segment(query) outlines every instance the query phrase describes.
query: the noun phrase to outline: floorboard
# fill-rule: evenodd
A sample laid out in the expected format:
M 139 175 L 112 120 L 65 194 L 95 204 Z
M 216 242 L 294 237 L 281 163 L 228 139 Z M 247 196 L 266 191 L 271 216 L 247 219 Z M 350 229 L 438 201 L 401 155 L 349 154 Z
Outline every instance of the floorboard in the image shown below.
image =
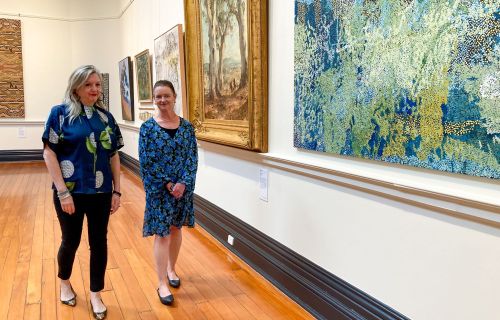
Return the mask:
M 182 287 L 172 290 L 176 302 L 170 307 L 160 304 L 156 291 L 157 283 L 152 252 L 152 237 L 142 238 L 142 226 L 144 202 L 144 193 L 141 181 L 126 168 L 122 168 L 122 208 L 115 214 L 111 216 L 108 235 L 109 254 L 103 299 L 108 308 L 108 319 L 135 319 L 139 320 L 170 319 L 314 319 L 311 315 L 295 303 L 199 227 L 183 229 L 183 244 L 178 262 L 177 271 L 182 280 Z M 89 252 L 86 226 L 76 256 L 71 279 L 72 285 L 77 294 L 77 306 L 72 308 L 59 303 L 59 282 L 57 276 L 57 254 L 61 233 L 52 202 L 51 180 L 42 161 L 21 163 L 0 163 L 0 293 L 0 319 L 92 319 L 89 298 Z

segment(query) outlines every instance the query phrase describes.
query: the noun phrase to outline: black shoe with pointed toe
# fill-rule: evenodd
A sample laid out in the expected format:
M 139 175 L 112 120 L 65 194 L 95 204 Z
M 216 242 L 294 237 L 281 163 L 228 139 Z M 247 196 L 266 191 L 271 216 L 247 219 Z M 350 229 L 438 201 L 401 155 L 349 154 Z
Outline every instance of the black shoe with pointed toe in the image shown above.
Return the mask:
M 168 282 L 171 287 L 176 288 L 180 287 L 181 281 L 180 279 L 175 280 L 171 279 L 167 276 Z
M 101 312 L 95 312 L 93 306 L 92 302 L 90 299 L 91 310 L 92 308 L 92 313 L 95 319 L 98 320 L 102 320 L 106 318 L 107 314 L 107 309 Z
M 158 296 L 162 304 L 167 305 L 172 305 L 174 298 L 173 294 L 171 294 L 165 297 L 162 297 L 159 292 L 159 288 L 158 287 L 157 292 Z
M 76 306 L 76 296 L 77 296 L 73 289 L 71 285 L 70 284 L 70 288 L 74 296 L 70 299 L 66 300 L 60 300 L 62 304 L 67 305 L 72 307 Z

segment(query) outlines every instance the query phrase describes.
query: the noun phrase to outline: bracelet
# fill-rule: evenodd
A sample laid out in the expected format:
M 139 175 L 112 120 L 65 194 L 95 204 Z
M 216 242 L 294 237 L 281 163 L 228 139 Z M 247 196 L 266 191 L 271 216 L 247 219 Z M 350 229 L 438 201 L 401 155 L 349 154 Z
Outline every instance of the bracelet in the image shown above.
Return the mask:
M 119 196 L 120 198 L 122 195 L 119 191 L 113 190 L 112 194 L 115 194 Z
M 71 194 L 70 192 L 67 188 L 66 190 L 62 191 L 61 192 L 57 191 L 57 195 L 60 200 L 67 198 L 72 195 Z
M 68 193 L 62 196 L 58 196 L 59 200 L 63 200 L 72 196 L 71 195 L 68 191 Z

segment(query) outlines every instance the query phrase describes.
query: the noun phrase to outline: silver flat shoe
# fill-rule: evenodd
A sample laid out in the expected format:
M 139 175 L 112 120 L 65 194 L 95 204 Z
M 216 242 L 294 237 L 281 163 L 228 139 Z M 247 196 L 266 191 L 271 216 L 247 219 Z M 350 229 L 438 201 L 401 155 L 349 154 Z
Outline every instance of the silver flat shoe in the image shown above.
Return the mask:
M 70 288 L 74 296 L 73 297 L 73 298 L 66 300 L 60 300 L 62 304 L 72 307 L 76 306 L 76 296 L 77 296 L 72 287 L 70 283 Z
M 91 307 L 92 309 L 92 313 L 95 319 L 98 320 L 102 320 L 106 318 L 107 314 L 107 309 L 101 312 L 95 312 L 92 303 L 91 299 L 90 301 Z

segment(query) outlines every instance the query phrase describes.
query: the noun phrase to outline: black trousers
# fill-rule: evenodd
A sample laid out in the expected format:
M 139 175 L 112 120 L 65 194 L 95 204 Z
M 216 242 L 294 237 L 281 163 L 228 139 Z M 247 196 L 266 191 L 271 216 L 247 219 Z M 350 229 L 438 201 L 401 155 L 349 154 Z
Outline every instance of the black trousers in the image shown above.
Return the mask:
M 88 194 L 73 194 L 73 199 L 75 206 L 75 212 L 71 215 L 63 211 L 56 192 L 54 191 L 53 199 L 59 222 L 61 227 L 62 239 L 58 254 L 58 277 L 63 280 L 69 279 L 71 275 L 76 252 L 79 246 L 81 238 L 84 216 L 87 215 L 87 221 L 88 237 L 90 248 L 90 290 L 94 292 L 101 291 L 104 287 L 104 279 L 107 262 L 107 229 L 109 220 L 111 204 L 111 193 Z

